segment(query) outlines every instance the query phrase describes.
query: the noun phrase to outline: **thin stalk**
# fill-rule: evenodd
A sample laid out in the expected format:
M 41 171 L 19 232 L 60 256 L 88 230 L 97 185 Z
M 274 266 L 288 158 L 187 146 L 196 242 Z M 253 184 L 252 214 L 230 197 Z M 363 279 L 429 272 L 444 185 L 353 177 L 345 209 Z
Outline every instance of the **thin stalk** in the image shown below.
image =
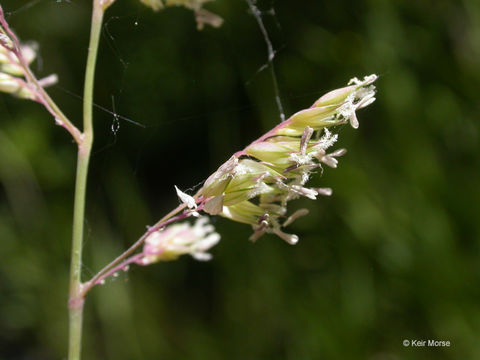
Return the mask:
M 184 212 L 180 215 L 179 213 L 186 208 L 186 204 L 182 203 L 163 217 L 152 226 L 148 227 L 148 230 L 133 244 L 129 248 L 103 268 L 88 281 L 83 284 L 82 295 L 84 296 L 95 286 L 117 269 L 125 266 L 130 256 L 133 255 L 138 248 L 143 245 L 148 236 L 154 232 L 172 223 L 190 216 L 191 214 Z M 197 209 L 199 212 L 203 207 L 203 203 L 201 203 L 204 199 L 200 196 L 201 192 L 201 188 L 193 197 L 200 204 Z
M 171 223 L 187 217 L 189 216 L 186 214 L 176 215 L 186 207 L 183 203 L 161 219 L 154 225 L 150 227 L 145 234 L 144 234 L 124 252 L 107 265 L 88 281 L 83 284 L 82 295 L 85 296 L 89 290 L 99 283 L 112 272 L 112 269 L 116 269 L 120 264 L 120 268 L 125 260 L 129 258 L 140 246 L 142 246 L 148 236 L 152 233 Z
M 25 75 L 28 80 L 35 85 L 35 89 L 38 93 L 40 101 L 55 118 L 62 127 L 63 127 L 71 134 L 75 141 L 79 146 L 82 142 L 82 134 L 74 124 L 70 122 L 70 121 L 44 89 L 39 82 L 28 66 L 29 65 L 24 65 Z
M 68 360 L 80 360 L 84 298 L 82 294 L 81 271 L 83 234 L 84 226 L 85 202 L 89 161 L 93 140 L 92 110 L 95 68 L 104 10 L 100 0 L 94 0 L 92 18 L 90 38 L 85 76 L 83 107 L 83 123 L 84 129 L 82 141 L 78 148 L 76 185 L 75 191 L 72 244 L 70 278 L 69 321 L 69 345 Z

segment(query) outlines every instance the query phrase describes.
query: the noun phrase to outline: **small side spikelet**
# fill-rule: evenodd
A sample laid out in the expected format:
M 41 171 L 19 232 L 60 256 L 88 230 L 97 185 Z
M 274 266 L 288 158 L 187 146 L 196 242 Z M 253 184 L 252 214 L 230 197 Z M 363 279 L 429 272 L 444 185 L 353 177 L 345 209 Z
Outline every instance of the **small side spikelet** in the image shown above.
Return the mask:
M 37 100 L 36 90 L 29 80 L 29 66 L 35 59 L 37 55 L 38 47 L 37 43 L 31 42 L 20 44 L 12 39 L 13 34 L 9 28 L 6 28 L 7 25 L 4 18 L 2 9 L 0 7 L 0 19 L 2 23 L 0 27 L 0 91 L 11 94 L 17 97 L 26 99 Z M 44 79 L 39 80 L 39 84 L 44 87 L 55 84 L 57 80 L 55 75 L 51 75 Z
M 212 256 L 207 251 L 219 242 L 220 238 L 219 234 L 214 231 L 214 227 L 208 223 L 208 217 L 199 217 L 193 226 L 188 223 L 175 224 L 171 225 L 164 229 L 160 229 L 154 232 L 147 237 L 144 244 L 142 256 L 138 262 L 141 265 L 147 265 L 161 261 L 168 261 L 177 259 L 180 255 L 188 254 L 197 260 L 204 261 L 210 260 Z

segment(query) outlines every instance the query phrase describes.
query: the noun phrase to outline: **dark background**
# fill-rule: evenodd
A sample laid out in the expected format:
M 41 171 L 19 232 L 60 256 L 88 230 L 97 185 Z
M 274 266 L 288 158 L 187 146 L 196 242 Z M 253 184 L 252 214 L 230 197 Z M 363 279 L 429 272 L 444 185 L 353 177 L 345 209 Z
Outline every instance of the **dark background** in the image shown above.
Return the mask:
M 302 239 L 293 247 L 270 235 L 253 244 L 247 241 L 251 228 L 219 218 L 213 220 L 222 238 L 210 263 L 198 263 L 189 257 L 144 268 L 137 267 L 91 292 L 86 303 L 83 349 L 84 359 L 365 359 L 377 360 L 415 359 L 480 359 L 479 173 L 480 3 L 476 0 L 450 1 L 260 1 L 258 2 L 276 53 L 275 64 L 281 96 L 288 115 L 307 107 L 326 91 L 343 86 L 351 77 L 379 73 L 377 103 L 359 112 L 360 128 L 341 127 L 338 146 L 349 150 L 337 170 L 329 169 L 313 178 L 310 184 L 333 187 L 334 196 L 316 201 L 298 200 L 294 206 L 308 207 L 312 213 L 291 227 Z M 145 125 L 145 129 L 120 119 L 118 132 L 113 131 L 114 115 L 95 109 L 95 142 L 89 179 L 84 259 L 85 280 L 140 236 L 146 228 L 179 203 L 172 185 L 187 189 L 200 183 L 232 154 L 279 122 L 269 70 L 257 72 L 267 60 L 266 44 L 244 1 L 216 1 L 206 6 L 224 18 L 224 26 L 198 32 L 191 12 L 178 7 L 155 13 L 134 0 L 118 0 L 106 14 L 96 76 L 95 103 Z M 68 273 L 76 148 L 69 137 L 38 104 L 0 95 L 0 359 L 63 359 L 66 354 Z M 48 91 L 75 124 L 81 124 L 81 96 L 89 30 L 90 1 L 43 0 L 30 2 L 0 1 L 20 39 L 39 41 L 41 57 L 32 67 L 40 77 L 56 72 L 61 82 Z M 403 339 L 430 339 L 451 341 L 450 348 L 405 348 Z

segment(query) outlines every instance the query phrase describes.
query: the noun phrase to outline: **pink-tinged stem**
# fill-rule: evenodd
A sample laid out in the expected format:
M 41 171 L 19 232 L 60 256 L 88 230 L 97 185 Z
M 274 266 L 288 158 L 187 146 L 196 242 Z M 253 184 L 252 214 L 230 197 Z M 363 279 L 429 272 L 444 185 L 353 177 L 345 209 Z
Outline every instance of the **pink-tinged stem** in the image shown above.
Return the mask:
M 83 285 L 81 296 L 83 297 L 96 285 L 101 284 L 104 279 L 110 276 L 117 271 L 125 268 L 126 265 L 136 262 L 138 256 L 143 256 L 142 253 L 130 257 L 137 249 L 143 245 L 147 237 L 153 233 L 175 222 L 186 218 L 192 216 L 191 211 L 185 211 L 179 215 L 173 216 L 173 215 L 178 214 L 181 210 L 185 209 L 185 205 L 181 204 L 171 212 L 154 225 L 148 228 L 147 232 L 143 235 L 123 253 L 97 273 L 94 277 Z M 196 210 L 201 211 L 203 204 L 201 204 Z
M 105 279 L 111 276 L 120 271 L 127 271 L 129 265 L 134 263 L 139 264 L 141 259 L 145 256 L 142 252 L 131 257 L 126 259 L 119 264 L 109 270 L 96 279 L 95 282 L 91 284 L 91 287 L 104 284 Z
M 48 94 L 30 69 L 28 64 L 25 60 L 22 53 L 20 43 L 14 32 L 11 29 L 6 21 L 2 7 L 0 5 L 0 23 L 13 44 L 13 48 L 9 48 L 15 55 L 23 69 L 25 77 L 29 83 L 30 83 L 34 86 L 28 88 L 36 95 L 34 100 L 45 106 L 55 119 L 57 123 L 63 127 L 69 132 L 79 146 L 83 140 L 83 136 L 79 129 L 74 125 L 69 120 Z

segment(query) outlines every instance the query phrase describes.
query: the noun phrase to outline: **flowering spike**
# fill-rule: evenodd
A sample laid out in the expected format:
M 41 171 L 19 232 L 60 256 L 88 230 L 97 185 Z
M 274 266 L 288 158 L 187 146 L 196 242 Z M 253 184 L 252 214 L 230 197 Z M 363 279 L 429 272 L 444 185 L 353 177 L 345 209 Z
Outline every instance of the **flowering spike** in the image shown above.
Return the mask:
M 318 195 L 330 196 L 333 191 L 329 188 L 309 188 L 305 186 L 312 172 L 323 164 L 336 169 L 338 162 L 338 158 L 346 153 L 346 149 L 339 149 L 329 153 L 326 151 L 338 140 L 338 135 L 329 131 L 329 127 L 350 122 L 353 128 L 358 127 L 357 110 L 369 105 L 375 100 L 375 87 L 371 84 L 377 79 L 377 75 L 370 75 L 361 80 L 353 78 L 346 87 L 332 91 L 321 97 L 309 108 L 296 113 L 241 151 L 237 153 L 208 178 L 199 194 L 204 209 L 207 213 L 220 215 L 242 223 L 250 224 L 254 231 L 249 240 L 255 241 L 266 233 L 273 233 L 292 245 L 299 241 L 297 235 L 284 233 L 281 228 L 289 225 L 298 218 L 307 214 L 308 210 L 302 209 L 292 214 L 280 225 L 287 212 L 287 202 L 302 196 L 315 200 Z

